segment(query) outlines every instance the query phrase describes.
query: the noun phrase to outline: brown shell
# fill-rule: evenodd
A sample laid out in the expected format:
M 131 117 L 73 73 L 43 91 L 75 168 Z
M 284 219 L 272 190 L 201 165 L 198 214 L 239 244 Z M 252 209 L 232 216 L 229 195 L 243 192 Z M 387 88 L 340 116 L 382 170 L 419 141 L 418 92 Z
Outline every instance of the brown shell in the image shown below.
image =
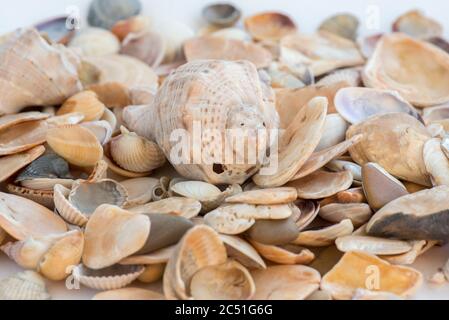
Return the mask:
M 105 106 L 98 98 L 95 92 L 87 90 L 88 91 L 83 91 L 71 97 L 67 100 L 65 102 L 58 111 L 57 114 L 58 116 L 72 113 L 82 113 L 86 122 L 99 120 L 102 116 L 104 114 Z
M 21 123 L 3 130 L 0 134 L 0 156 L 9 155 L 25 151 L 34 147 L 41 144 L 45 143 L 48 126 L 45 121 L 33 121 L 31 122 L 27 122 Z
M 284 14 L 276 12 L 266 12 L 252 16 L 245 19 L 245 26 L 247 30 L 255 40 L 264 40 L 279 41 L 283 37 L 289 34 L 296 33 L 298 30 L 295 23 L 293 22 L 291 18 Z
M 21 169 L 25 167 L 41 156 L 45 151 L 45 146 L 38 146 L 24 152 L 0 158 L 0 183 L 6 180 L 17 172 Z

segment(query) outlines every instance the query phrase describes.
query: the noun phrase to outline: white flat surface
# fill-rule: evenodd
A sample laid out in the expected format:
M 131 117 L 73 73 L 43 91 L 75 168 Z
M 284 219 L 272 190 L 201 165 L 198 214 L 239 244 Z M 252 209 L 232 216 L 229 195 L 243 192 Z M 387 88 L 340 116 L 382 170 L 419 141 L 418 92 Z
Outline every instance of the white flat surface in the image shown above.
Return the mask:
M 390 31 L 391 23 L 396 17 L 409 9 L 419 8 L 442 23 L 445 27 L 447 37 L 449 28 L 449 20 L 447 16 L 449 9 L 449 1 L 443 0 L 356 0 L 323 0 L 303 1 L 281 0 L 246 0 L 244 1 L 235 1 L 246 15 L 266 10 L 276 10 L 286 12 L 294 18 L 302 32 L 308 33 L 313 32 L 324 18 L 339 12 L 348 12 L 356 14 L 362 22 L 361 35 L 365 35 L 383 31 Z M 13 0 L 3 5 L 0 14 L 0 34 L 21 27 L 30 25 L 49 17 L 65 14 L 69 10 L 73 11 L 73 5 L 81 11 L 81 20 L 85 22 L 85 13 L 91 0 Z M 216 1 L 200 0 L 143 0 L 145 14 L 172 18 L 197 28 L 202 24 L 200 13 L 203 5 Z M 438 286 L 428 284 L 427 279 L 441 267 L 449 257 L 449 246 L 442 248 L 434 248 L 418 259 L 414 267 L 423 272 L 425 280 L 422 289 L 412 298 L 419 299 L 449 299 L 449 284 Z M 83 288 L 79 290 L 67 290 L 64 282 L 56 283 L 48 282 L 49 290 L 54 299 L 91 299 L 95 291 Z M 20 271 L 17 266 L 0 253 L 0 279 Z

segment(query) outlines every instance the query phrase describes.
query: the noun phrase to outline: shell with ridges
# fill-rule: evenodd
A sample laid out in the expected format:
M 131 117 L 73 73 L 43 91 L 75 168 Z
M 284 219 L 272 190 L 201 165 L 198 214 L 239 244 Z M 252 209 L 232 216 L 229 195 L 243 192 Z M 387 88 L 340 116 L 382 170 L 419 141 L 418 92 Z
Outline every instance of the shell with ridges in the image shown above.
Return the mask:
M 221 239 L 226 246 L 227 254 L 229 257 L 234 259 L 242 264 L 248 268 L 255 269 L 266 269 L 266 265 L 264 261 L 257 251 L 255 250 L 253 246 L 241 238 L 236 236 L 232 236 L 220 234 Z
M 110 31 L 98 28 L 94 28 L 86 28 L 79 32 L 73 37 L 68 46 L 70 48 L 79 49 L 83 55 L 88 56 L 101 56 L 109 54 L 114 54 L 119 52 L 120 48 L 120 43 L 117 37 L 112 33 Z
M 51 298 L 48 292 L 43 278 L 35 272 L 31 271 L 26 271 L 10 277 L 0 280 L 0 300 L 50 300 Z
M 99 120 L 102 116 L 104 114 L 105 106 L 98 98 L 97 94 L 95 92 L 88 90 L 76 94 L 68 99 L 64 103 L 58 111 L 57 116 L 78 112 L 84 114 L 84 121 L 86 122 Z

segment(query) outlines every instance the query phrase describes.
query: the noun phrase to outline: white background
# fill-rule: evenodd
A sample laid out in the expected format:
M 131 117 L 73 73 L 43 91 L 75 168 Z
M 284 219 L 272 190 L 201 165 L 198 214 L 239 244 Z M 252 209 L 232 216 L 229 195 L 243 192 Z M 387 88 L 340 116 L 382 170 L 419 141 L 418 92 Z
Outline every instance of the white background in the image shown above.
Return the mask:
M 410 9 L 418 8 L 439 21 L 446 27 L 445 35 L 448 36 L 449 24 L 449 1 L 445 0 L 337 0 L 309 0 L 305 1 L 283 0 L 247 0 L 243 1 L 234 1 L 243 11 L 245 15 L 267 10 L 277 10 L 285 12 L 292 16 L 302 32 L 309 33 L 314 31 L 323 19 L 338 12 L 350 12 L 356 14 L 362 22 L 361 34 L 363 35 L 390 30 L 392 21 L 399 15 Z M 67 9 L 74 6 L 80 9 L 82 20 L 85 20 L 86 12 L 90 0 L 15 0 L 7 1 L 3 0 L 0 16 L 0 34 L 21 27 L 31 25 L 48 17 L 56 16 L 67 13 Z M 202 25 L 200 11 L 204 5 L 212 1 L 206 0 L 141 0 L 144 4 L 144 12 L 149 15 L 168 17 L 187 23 L 196 29 Z M 414 266 L 425 274 L 424 285 L 414 298 L 425 299 L 449 299 L 449 283 L 442 286 L 429 285 L 426 280 L 429 277 L 441 267 L 449 256 L 449 247 L 434 249 L 420 258 Z M 62 283 L 49 283 L 49 290 L 54 299 L 90 299 L 94 294 L 93 290 L 67 291 Z M 20 270 L 0 252 L 0 279 Z M 379 23 L 373 27 L 372 22 L 374 12 L 374 18 L 378 11 Z

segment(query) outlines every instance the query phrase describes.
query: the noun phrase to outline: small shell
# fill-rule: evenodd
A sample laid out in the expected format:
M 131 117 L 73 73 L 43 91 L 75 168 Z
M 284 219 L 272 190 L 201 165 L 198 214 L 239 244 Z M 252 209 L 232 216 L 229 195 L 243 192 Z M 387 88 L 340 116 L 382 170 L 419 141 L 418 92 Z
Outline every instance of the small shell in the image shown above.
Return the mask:
M 395 255 L 405 253 L 412 249 L 411 245 L 405 241 L 395 240 L 379 238 L 363 236 L 357 236 L 351 235 L 349 236 L 341 237 L 336 240 L 336 245 L 339 250 L 343 252 L 360 251 L 375 255 Z
M 139 301 L 148 300 L 165 300 L 164 296 L 154 291 L 147 290 L 138 288 L 124 288 L 121 289 L 106 291 L 99 293 L 94 296 L 92 300 L 116 301 L 128 301 L 135 300 Z
M 40 157 L 45 151 L 45 147 L 41 146 L 37 146 L 29 150 L 19 153 L 13 155 L 7 156 L 0 158 L 0 183 L 6 180 L 12 176 L 21 169 L 34 161 Z
M 259 243 L 269 245 L 286 245 L 290 243 L 296 239 L 299 234 L 299 230 L 293 217 L 282 220 L 257 220 L 254 224 L 246 233 L 248 238 Z
M 337 238 L 349 235 L 355 230 L 350 219 L 346 219 L 337 224 L 317 230 L 302 231 L 299 235 L 296 240 L 291 243 L 304 246 L 319 247 L 328 246 L 334 243 Z
M 125 211 L 117 207 L 106 205 L 102 205 L 96 210 L 87 223 L 85 233 L 85 245 L 82 262 L 88 267 L 96 270 L 112 266 L 127 257 L 135 253 L 141 249 L 145 243 L 150 232 L 150 219 L 146 216 Z
M 160 34 L 149 31 L 143 31 L 139 33 L 129 33 L 123 41 L 122 46 L 120 53 L 134 57 L 140 60 L 150 66 L 154 68 L 159 66 L 162 62 L 164 58 L 165 54 L 165 43 L 164 39 Z
M 229 4 L 213 4 L 208 6 L 204 8 L 202 13 L 203 17 L 208 23 L 221 27 L 228 27 L 232 26 L 237 23 L 241 16 L 241 11 L 233 5 Z
M 396 295 L 404 297 L 413 294 L 422 282 L 422 277 L 421 273 L 414 269 L 400 266 L 394 266 L 380 259 L 375 256 L 360 252 L 347 252 L 332 270 L 323 277 L 321 284 L 321 289 L 329 291 L 332 295 L 334 299 L 351 299 L 354 295 L 357 289 L 372 286 L 377 290 L 392 293 Z M 376 282 L 368 281 L 367 275 L 373 274 L 375 271 L 381 281 Z M 368 273 L 369 270 L 376 270 Z
M 145 271 L 139 276 L 138 280 L 143 283 L 148 284 L 152 283 L 157 282 L 162 279 L 163 275 L 165 271 L 166 263 L 161 263 L 163 264 L 156 264 L 145 266 Z
M 99 270 L 92 270 L 82 265 L 78 265 L 73 269 L 72 274 L 75 280 L 78 281 L 85 286 L 97 290 L 113 290 L 123 288 L 127 286 L 138 278 L 143 273 L 144 269 L 142 266 L 125 266 L 117 265 L 107 268 Z
M 338 193 L 333 196 L 323 199 L 320 203 L 321 207 L 326 206 L 330 204 L 362 204 L 367 202 L 367 200 L 365 196 L 363 188 L 359 187 L 358 188 L 354 188 L 342 191 Z
M 131 208 L 136 206 L 143 205 L 152 201 L 153 192 L 153 188 L 159 184 L 159 179 L 151 178 L 137 178 L 133 179 L 126 180 L 121 182 L 121 185 L 127 190 L 128 196 L 127 207 Z
M 346 160 L 342 160 L 345 158 L 338 158 L 340 159 L 333 160 L 326 165 L 326 168 L 334 172 L 338 172 L 347 171 L 351 172 L 354 178 L 354 183 L 355 185 L 357 181 L 361 183 L 362 179 L 362 167 L 359 165 L 351 161 Z
M 53 190 L 35 190 L 12 184 L 8 184 L 5 189 L 10 193 L 30 200 L 47 208 L 52 210 L 54 209 L 53 194 Z
M 84 116 L 84 121 L 86 122 L 99 120 L 103 115 L 105 110 L 105 106 L 98 98 L 97 94 L 93 91 L 87 90 L 88 91 L 83 91 L 73 96 L 66 101 L 57 112 L 57 116 L 73 113 L 82 113 Z
M 94 0 L 91 4 L 89 10 L 88 17 L 88 21 L 90 25 L 110 30 L 118 21 L 122 20 L 138 15 L 142 9 L 142 3 L 138 0 Z
M 107 83 L 93 84 L 87 87 L 88 90 L 96 93 L 97 97 L 106 107 L 110 108 L 114 108 L 118 107 L 122 108 L 131 105 L 132 103 L 130 95 L 130 91 L 124 84 L 117 82 L 105 82 Z
M 444 153 L 441 145 L 442 143 L 441 139 L 437 138 L 433 138 L 426 142 L 424 146 L 423 152 L 425 165 L 434 186 L 438 186 L 443 185 L 449 186 L 449 159 Z
M 24 151 L 45 143 L 45 136 L 49 127 L 45 121 L 31 121 L 29 122 L 24 122 L 5 129 L 1 131 L 0 138 L 0 156 L 10 155 Z
M 104 145 L 108 143 L 111 139 L 113 134 L 113 130 L 111 126 L 107 121 L 102 120 L 100 121 L 87 122 L 80 125 L 85 128 L 86 128 L 94 134 L 101 145 Z
M 265 270 L 256 270 L 251 273 L 256 285 L 256 293 L 253 299 L 256 300 L 304 300 L 320 287 L 321 275 L 315 270 L 309 267 L 298 265 L 294 266 L 276 266 L 270 267 Z
M 273 58 L 270 52 L 257 44 L 249 42 L 244 42 L 239 40 L 208 36 L 189 39 L 184 45 L 184 51 L 188 62 L 199 60 L 225 60 L 232 61 L 247 60 L 253 63 L 258 68 L 263 68 L 268 66 L 271 62 Z
M 131 212 L 143 214 L 159 213 L 164 214 L 169 214 L 177 216 L 181 216 L 188 219 L 191 219 L 195 217 L 200 213 L 201 209 L 201 203 L 197 200 L 186 198 L 172 197 L 170 198 L 146 204 L 141 206 L 135 207 L 130 209 Z
M 232 236 L 220 234 L 220 237 L 226 247 L 227 253 L 229 257 L 234 259 L 242 264 L 248 268 L 255 269 L 266 269 L 266 265 L 264 261 L 257 251 L 247 242 L 241 238 L 236 236 Z
M 245 26 L 247 30 L 252 36 L 256 40 L 263 40 L 278 41 L 285 36 L 291 34 L 298 32 L 296 25 L 291 18 L 284 14 L 275 12 L 268 12 L 248 17 L 245 21 Z
M 54 151 L 70 163 L 76 165 L 83 167 L 88 167 L 93 166 L 103 157 L 103 149 L 94 134 L 89 131 L 89 130 L 78 125 L 73 125 L 50 129 L 47 133 L 47 142 Z
M 306 265 L 310 263 L 315 259 L 315 255 L 309 250 L 302 247 L 293 245 L 283 246 L 279 246 L 267 245 L 263 244 L 253 241 L 250 242 L 258 252 L 266 259 L 270 261 L 278 264 L 287 265 L 293 265 L 297 264 Z
M 112 33 L 110 31 L 98 28 L 87 28 L 78 33 L 69 43 L 69 47 L 72 48 L 80 49 L 83 55 L 88 56 L 101 56 L 105 55 L 118 53 L 120 49 L 120 43 L 117 37 Z
M 143 265 L 147 266 L 154 265 L 166 264 L 170 258 L 174 253 L 177 245 L 172 245 L 174 246 L 167 247 L 151 253 L 142 255 L 134 255 L 126 258 L 119 262 L 119 264 L 126 265 Z
M 104 121 L 108 123 L 110 128 L 112 129 L 113 135 L 118 134 L 118 125 L 119 125 L 117 117 L 112 110 L 108 109 L 105 109 L 105 113 L 103 115 L 101 119 L 101 121 Z
M 67 28 L 67 22 L 74 18 L 70 16 L 61 16 L 59 17 L 53 18 L 38 23 L 34 26 L 39 32 L 42 36 L 47 38 L 53 43 L 58 43 L 66 45 L 74 35 L 77 31 Z
M 23 112 L 17 114 L 5 115 L 0 117 L 0 131 L 2 131 L 9 128 L 22 123 L 26 122 L 44 120 L 48 119 L 50 116 L 49 114 L 38 112 Z
M 292 202 L 297 199 L 297 194 L 296 189 L 292 188 L 276 188 L 274 189 L 266 189 L 244 192 L 228 198 L 226 200 L 227 203 L 239 203 L 261 205 L 269 205 L 284 204 Z
M 359 227 L 368 222 L 372 215 L 371 209 L 369 205 L 364 203 L 349 203 L 347 204 L 337 203 L 322 206 L 319 212 L 319 216 L 325 220 L 334 223 L 339 223 L 344 220 L 350 219 L 355 228 Z
M 323 134 L 319 144 L 315 150 L 316 153 L 323 150 L 337 145 L 345 141 L 346 136 L 346 132 L 349 127 L 349 125 L 339 114 L 336 113 L 332 114 L 328 114 L 325 121 Z
M 413 10 L 406 13 L 399 17 L 394 23 L 392 28 L 394 32 L 399 32 L 404 33 L 410 36 L 421 39 L 426 39 L 434 37 L 441 37 L 443 34 L 443 28 L 441 24 L 434 20 L 426 16 L 421 12 L 417 10 Z
M 155 143 L 128 131 L 125 127 L 121 127 L 122 134 L 111 141 L 110 153 L 112 157 L 117 164 L 124 169 L 132 172 L 143 173 L 151 171 L 162 166 L 166 161 L 165 156 L 160 148 Z
M 357 34 L 360 23 L 358 19 L 354 15 L 350 14 L 338 14 L 327 19 L 320 25 L 319 30 L 331 32 L 332 33 L 347 39 L 355 41 L 357 37 Z
M 318 215 L 320 208 L 320 206 L 316 203 L 312 201 L 300 199 L 293 203 L 293 206 L 300 210 L 300 215 L 296 222 L 296 226 L 297 225 L 299 230 L 301 231 L 308 227 L 315 219 Z
M 43 278 L 35 272 L 31 271 L 25 271 L 25 272 L 17 274 L 8 278 L 0 280 L 0 300 L 50 300 L 51 298 L 48 292 Z
M 112 27 L 111 31 L 118 37 L 120 41 L 123 41 L 129 34 L 134 33 L 138 33 L 151 27 L 151 21 L 150 17 L 138 15 L 129 18 L 129 19 L 119 21 Z

